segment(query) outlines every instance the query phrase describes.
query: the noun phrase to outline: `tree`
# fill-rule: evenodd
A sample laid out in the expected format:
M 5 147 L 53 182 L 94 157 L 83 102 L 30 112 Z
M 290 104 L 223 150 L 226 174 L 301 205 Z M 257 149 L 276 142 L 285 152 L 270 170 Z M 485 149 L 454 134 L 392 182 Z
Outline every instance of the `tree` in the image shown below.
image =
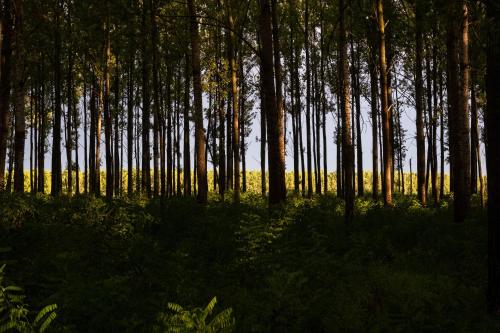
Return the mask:
M 345 19 L 345 4 L 343 0 L 339 0 L 339 41 L 340 85 L 340 96 L 342 119 L 342 150 L 343 156 L 342 160 L 345 177 L 344 190 L 344 198 L 346 203 L 345 210 L 345 223 L 352 223 L 354 211 L 354 191 L 353 186 L 354 160 L 354 153 L 351 134 L 351 120 L 350 97 L 349 70 L 348 71 L 347 49 Z
M 9 130 L 10 117 L 9 106 L 10 108 L 11 73 L 12 69 L 13 35 L 13 0 L 3 0 L 2 3 L 1 21 L 2 45 L 0 56 L 0 109 L 0 190 L 5 190 L 5 183 L 4 179 L 5 175 L 5 167 L 7 148 L 7 142 Z
M 208 189 L 206 163 L 205 162 L 206 158 L 205 141 L 205 131 L 203 125 L 203 115 L 202 96 L 201 79 L 200 56 L 200 38 L 198 28 L 198 24 L 196 16 L 196 11 L 192 0 L 188 0 L 187 4 L 190 18 L 190 27 L 191 49 L 192 54 L 191 59 L 193 85 L 194 103 L 195 140 L 196 162 L 196 170 L 198 185 L 197 199 L 199 203 L 205 204 L 207 201 L 207 195 Z
M 488 289 L 487 293 L 488 305 L 488 312 L 497 318 L 500 314 L 500 199 L 500 154 L 498 154 L 500 147 L 500 132 L 497 130 L 500 125 L 500 96 L 498 92 L 500 89 L 500 64 L 497 59 L 500 59 L 500 4 L 494 0 L 490 0 L 486 2 L 488 23 L 486 88 L 487 98 L 486 115 L 487 151 L 488 187 Z
M 15 153 L 14 191 L 19 192 L 24 192 L 24 154 L 26 130 L 25 107 L 26 83 L 26 78 L 24 64 L 25 56 L 24 41 L 23 5 L 21 0 L 17 0 L 14 2 L 15 20 L 15 52 L 16 58 L 14 64 L 14 80 L 15 84 L 14 88 L 15 110 Z
M 393 148 L 391 136 L 391 127 L 390 123 L 392 118 L 392 113 L 389 102 L 389 94 L 388 73 L 386 53 L 386 42 L 385 33 L 386 23 L 384 17 L 384 7 L 383 0 L 376 0 L 376 11 L 379 36 L 379 54 L 380 86 L 380 90 L 382 121 L 383 147 L 383 152 L 384 170 L 383 174 L 384 190 L 384 204 L 387 206 L 392 206 L 392 194 Z
M 447 35 L 448 75 L 448 90 L 450 129 L 450 156 L 454 197 L 454 216 L 455 222 L 459 223 L 463 222 L 467 214 L 470 200 L 470 144 L 468 99 L 469 93 L 469 72 L 468 39 L 468 9 L 464 0 L 458 2 L 449 4 L 449 12 L 457 14 L 460 19 L 458 24 L 453 16 L 448 19 Z
M 417 192 L 420 203 L 424 206 L 426 205 L 427 193 L 425 182 L 426 171 L 425 170 L 425 148 L 424 125 L 423 96 L 423 44 L 423 4 L 422 0 L 416 0 L 416 13 L 415 17 L 416 27 L 416 34 L 415 38 L 416 44 L 415 75 L 415 94 L 416 116 L 416 130 L 417 152 Z
M 55 12 L 55 33 L 54 37 L 55 41 L 54 58 L 54 94 L 55 96 L 54 100 L 55 106 L 53 123 L 52 142 L 52 169 L 51 194 L 55 196 L 61 194 L 62 188 L 62 177 L 61 154 L 61 112 L 62 114 L 61 105 L 61 91 L 62 87 L 61 80 L 61 42 L 60 13 L 62 10 L 61 2 L 57 0 Z
M 268 148 L 269 178 L 269 204 L 275 204 L 284 201 L 286 197 L 284 173 L 284 150 L 283 127 L 283 120 L 278 109 L 276 101 L 276 93 L 274 81 L 273 56 L 272 21 L 271 5 L 268 0 L 259 0 L 260 10 L 260 18 L 259 23 L 261 46 L 260 58 L 261 64 L 261 73 L 263 102 L 264 112 L 266 117 Z

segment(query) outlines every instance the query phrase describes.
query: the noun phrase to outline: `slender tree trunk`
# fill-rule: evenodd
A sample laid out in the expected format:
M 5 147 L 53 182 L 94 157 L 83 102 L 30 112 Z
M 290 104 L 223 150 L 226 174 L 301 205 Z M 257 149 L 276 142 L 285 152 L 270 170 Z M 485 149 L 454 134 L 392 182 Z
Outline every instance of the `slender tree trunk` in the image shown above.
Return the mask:
M 53 131 L 52 136 L 53 140 L 52 149 L 52 171 L 51 194 L 55 196 L 60 194 L 62 189 L 62 178 L 61 155 L 61 75 L 61 35 L 59 22 L 60 18 L 59 16 L 61 11 L 60 4 L 57 4 L 56 13 L 55 43 L 54 62 L 55 69 L 54 71 L 55 107 L 53 119 Z
M 278 15 L 277 0 L 271 0 L 272 24 L 273 47 L 276 90 L 277 115 L 272 118 L 277 117 L 276 121 L 269 122 L 271 123 L 276 122 L 277 142 L 278 155 L 274 157 L 277 159 L 276 172 L 278 173 L 273 177 L 276 181 L 275 186 L 277 187 L 272 191 L 276 191 L 276 197 L 277 201 L 283 201 L 286 197 L 285 168 L 285 123 L 284 119 L 285 115 L 284 108 L 284 100 L 282 86 L 282 69 L 280 57 L 281 57 L 281 48 L 279 40 L 279 20 Z M 270 188 L 270 198 L 271 196 L 271 186 Z
M 3 10 L 0 14 L 2 18 L 0 18 L 2 30 L 2 47 L 0 53 L 0 71 L 1 75 L 0 86 L 0 190 L 4 190 L 5 186 L 5 167 L 7 148 L 7 140 L 9 135 L 10 115 L 10 101 L 11 79 L 12 63 L 13 41 L 13 0 L 3 0 Z
M 112 116 L 114 120 L 114 148 L 113 159 L 114 165 L 113 169 L 114 187 L 114 194 L 119 196 L 120 192 L 121 175 L 120 162 L 120 150 L 119 152 L 120 138 L 119 136 L 120 132 L 119 118 L 120 112 L 120 98 L 119 93 L 120 89 L 120 84 L 118 72 L 117 68 L 114 81 L 114 103 L 115 101 L 114 109 L 114 113 Z
M 437 124 L 439 108 L 438 107 L 438 80 L 437 82 L 438 66 L 437 59 L 438 53 L 436 43 L 432 43 L 432 60 L 433 64 L 432 73 L 433 95 L 433 107 L 434 109 L 432 121 L 432 144 L 431 148 L 433 160 L 432 167 L 432 182 L 433 200 L 436 206 L 439 204 L 439 200 L 437 178 L 437 170 L 438 166 L 437 157 Z M 434 26 L 433 31 L 433 38 L 435 38 L 437 33 L 437 28 L 438 27 Z
M 377 61 L 376 56 L 376 37 L 373 32 L 370 32 L 370 28 L 368 28 L 370 57 L 369 63 L 370 81 L 371 103 L 372 138 L 372 194 L 373 200 L 378 200 L 379 177 L 378 164 L 378 106 L 377 102 L 378 98 L 378 93 L 377 72 L 376 65 Z
M 147 2 L 144 0 L 142 11 L 142 44 L 142 105 L 143 112 L 142 115 L 142 187 L 148 197 L 151 197 L 151 183 L 150 160 L 150 102 L 149 79 L 149 63 L 147 38 L 148 34 L 146 26 L 147 10 Z
M 361 126 L 361 102 L 360 98 L 361 94 L 360 81 L 360 70 L 361 66 L 359 44 L 357 46 L 357 55 L 356 60 L 357 60 L 354 71 L 355 73 L 355 84 L 356 114 L 356 132 L 357 170 L 358 196 L 364 196 L 364 183 L 363 160 L 363 156 Z M 354 59 L 353 62 L 354 65 Z
M 159 67 L 158 45 L 159 41 L 158 34 L 158 30 L 156 20 L 157 0 L 150 0 L 150 10 L 152 46 L 152 61 L 153 95 L 153 192 L 154 196 L 159 196 L 160 190 L 159 149 L 161 118 L 160 114 L 159 81 L 158 75 Z
M 14 0 L 15 26 L 15 50 L 16 58 L 14 64 L 14 81 L 15 124 L 15 153 L 14 192 L 24 192 L 24 156 L 26 129 L 25 105 L 26 85 L 26 79 L 24 71 L 24 61 L 25 57 L 24 42 L 24 38 L 23 5 L 21 0 Z
M 110 74 L 111 68 L 110 69 L 111 56 L 109 17 L 106 20 L 105 32 L 106 36 L 105 41 L 105 65 L 103 82 L 104 80 L 103 94 L 104 92 L 103 101 L 104 110 L 105 130 L 105 149 L 106 171 L 106 197 L 109 199 L 113 197 L 114 184 L 113 169 L 112 137 L 112 130 L 110 93 Z
M 260 143 L 260 156 L 261 178 L 261 193 L 264 198 L 267 192 L 266 171 L 266 150 L 267 136 L 266 109 L 266 105 L 267 101 L 265 92 L 266 88 L 264 85 L 264 76 L 260 74 L 260 101 L 261 105 L 260 120 L 260 130 L 261 134 Z M 264 73 L 263 63 L 262 58 L 259 65 L 260 67 L 260 73 Z M 262 55 L 262 45 L 260 48 L 260 52 Z
M 183 127 L 184 161 L 184 174 L 183 172 L 184 195 L 191 195 L 191 172 L 190 149 L 190 127 L 189 123 L 190 119 L 189 113 L 190 103 L 190 86 L 189 63 L 189 58 L 186 53 L 185 66 L 185 78 L 184 83 L 185 87 L 184 96 L 184 112 L 183 116 L 184 120 Z
M 173 194 L 173 168 L 172 143 L 172 117 L 171 96 L 171 92 L 170 88 L 171 84 L 171 71 L 172 70 L 168 69 L 167 74 L 166 101 L 167 99 L 167 129 L 166 133 L 167 145 L 167 171 L 166 175 L 167 179 L 166 186 L 166 192 L 169 197 Z
M 235 44 L 236 38 L 234 31 L 235 27 L 234 18 L 229 8 L 228 11 L 228 24 L 231 30 L 228 34 L 228 49 L 230 73 L 231 94 L 232 100 L 232 139 L 234 163 L 234 182 L 233 201 L 238 204 L 240 200 L 240 161 L 239 122 L 239 116 L 238 112 L 239 108 L 238 104 L 239 98 L 236 56 Z
M 480 158 L 477 147 L 479 146 L 478 121 L 477 103 L 476 98 L 475 80 L 475 76 L 473 73 L 472 77 L 470 90 L 471 98 L 471 155 L 471 194 L 477 194 L 477 186 L 478 178 L 477 180 L 478 165 L 478 161 Z
M 385 31 L 386 23 L 384 17 L 384 11 L 383 0 L 376 0 L 377 6 L 377 13 L 379 36 L 379 52 L 380 74 L 381 103 L 382 119 L 383 148 L 384 170 L 384 203 L 387 206 L 392 206 L 392 185 L 393 148 L 390 131 L 391 132 L 390 120 L 392 112 L 391 112 L 388 98 L 389 94 L 388 87 L 388 69 L 386 60 L 385 35 Z
M 312 168 L 311 145 L 311 112 L 310 108 L 311 100 L 310 57 L 309 44 L 309 1 L 305 0 L 305 32 L 304 39 L 305 43 L 306 65 L 306 138 L 307 150 L 306 148 L 307 156 L 307 186 L 308 188 L 307 195 L 310 199 L 312 196 Z
M 127 171 L 127 193 L 130 198 L 133 194 L 133 147 L 134 125 L 134 115 L 133 113 L 134 109 L 134 105 L 133 76 L 134 58 L 132 55 L 129 60 L 129 64 L 127 80 Z M 136 170 L 137 173 L 140 170 Z
M 498 129 L 500 125 L 500 96 L 498 93 L 500 90 L 500 58 L 500 7 L 497 1 L 493 0 L 487 0 L 487 17 L 489 22 L 488 29 L 487 50 L 486 83 L 487 102 L 486 111 L 486 128 L 487 138 L 486 151 L 487 149 L 488 191 L 488 288 L 487 292 L 488 310 L 491 315 L 498 318 L 500 315 L 500 153 L 500 132 Z
M 37 192 L 44 193 L 45 191 L 45 159 L 46 137 L 46 124 L 45 101 L 45 86 L 44 81 L 42 75 L 43 71 L 44 57 L 42 54 L 41 60 L 41 64 L 39 64 L 39 69 L 40 85 L 39 92 L 40 90 L 39 103 L 39 124 L 38 165 L 38 188 Z
M 345 223 L 351 223 L 354 216 L 354 192 L 352 180 L 352 176 L 354 171 L 354 154 L 351 136 L 351 119 L 350 96 L 350 92 L 349 75 L 347 53 L 346 33 L 345 22 L 345 7 L 344 0 L 339 0 L 339 34 L 340 32 L 339 42 L 340 58 L 339 56 L 340 70 L 340 80 L 341 84 L 340 89 L 340 93 L 342 116 L 342 150 L 343 154 L 342 159 L 343 165 L 343 169 L 345 173 L 345 200 L 346 204 L 345 209 Z
M 416 58 L 415 75 L 416 79 L 415 88 L 416 117 L 417 147 L 417 188 L 418 198 L 422 205 L 426 205 L 426 197 L 425 174 L 426 176 L 425 167 L 425 147 L 424 124 L 423 97 L 423 35 L 422 28 L 423 21 L 422 14 L 423 16 L 422 0 L 416 0 Z
M 78 115 L 78 109 L 75 102 L 74 102 L 72 106 L 73 110 L 73 117 L 74 121 L 73 122 L 74 126 L 73 131 L 74 131 L 75 149 L 75 192 L 77 195 L 80 194 L 80 179 L 79 152 L 79 131 L 78 133 L 80 119 Z
M 193 82 L 194 104 L 195 135 L 196 157 L 196 161 L 198 188 L 197 197 L 198 203 L 205 204 L 207 201 L 207 193 L 208 189 L 207 178 L 207 173 L 205 163 L 206 158 L 205 153 L 205 131 L 203 127 L 203 117 L 202 94 L 201 79 L 200 56 L 200 40 L 198 28 L 198 23 L 196 17 L 196 12 L 194 7 L 193 0 L 187 0 L 188 8 L 190 19 L 191 48 L 192 54 L 192 68 Z

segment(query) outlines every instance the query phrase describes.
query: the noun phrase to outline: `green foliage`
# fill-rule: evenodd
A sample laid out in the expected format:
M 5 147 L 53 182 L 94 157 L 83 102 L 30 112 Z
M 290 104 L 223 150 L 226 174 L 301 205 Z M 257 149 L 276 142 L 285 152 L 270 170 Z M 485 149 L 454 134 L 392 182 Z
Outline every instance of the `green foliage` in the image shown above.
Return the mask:
M 317 196 L 311 199 L 291 195 L 285 204 L 269 209 L 265 199 L 257 193 L 244 193 L 240 205 L 232 204 L 230 193 L 224 201 L 212 192 L 208 206 L 199 206 L 194 198 L 176 197 L 166 199 L 118 198 L 111 200 L 89 196 L 59 197 L 0 194 L 0 210 L 17 221 L 20 227 L 12 227 L 12 221 L 2 217 L 0 224 L 0 245 L 12 251 L 0 252 L 0 263 L 8 262 L 11 277 L 26 288 L 30 305 L 37 309 L 48 303 L 59 304 L 58 317 L 49 330 L 69 332 L 151 332 L 155 326 L 162 332 L 168 331 L 170 318 L 198 320 L 206 309 L 191 309 L 217 294 L 222 309 L 231 308 L 234 332 L 498 332 L 500 324 L 488 318 L 484 311 L 487 270 L 486 252 L 487 228 L 485 211 L 474 201 L 470 217 L 462 226 L 452 223 L 452 207 L 446 200 L 438 207 L 423 208 L 412 196 L 395 195 L 395 207 L 388 209 L 368 198 L 356 198 L 354 223 L 346 227 L 343 218 L 344 201 L 331 195 Z M 203 318 L 208 326 L 220 311 L 216 309 Z M 166 306 L 171 299 L 187 307 Z M 23 206 L 23 214 L 8 211 Z
M 157 328 L 157 332 L 178 333 L 226 333 L 231 332 L 235 322 L 235 320 L 232 315 L 232 309 L 230 308 L 224 310 L 216 315 L 210 320 L 208 318 L 214 310 L 217 300 L 215 296 L 205 308 L 196 308 L 192 310 L 186 310 L 180 305 L 173 303 L 168 303 L 167 306 L 171 313 L 163 313 L 158 316 L 159 325 Z
M 57 308 L 56 304 L 46 306 L 38 313 L 33 321 L 30 321 L 29 316 L 29 311 L 24 301 L 23 289 L 14 285 L 4 286 L 5 264 L 0 267 L 0 333 L 9 332 L 31 333 L 37 332 L 42 333 L 46 331 L 57 316 L 56 312 Z

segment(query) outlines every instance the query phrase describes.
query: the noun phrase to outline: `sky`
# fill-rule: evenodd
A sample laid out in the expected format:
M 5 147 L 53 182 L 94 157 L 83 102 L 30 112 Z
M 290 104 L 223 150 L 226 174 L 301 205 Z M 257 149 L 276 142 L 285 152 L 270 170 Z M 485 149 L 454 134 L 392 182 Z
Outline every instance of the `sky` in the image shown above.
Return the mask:
M 406 137 L 407 157 L 403 167 L 406 173 L 410 171 L 409 159 L 412 158 L 412 170 L 416 173 L 416 141 L 415 112 L 414 108 L 408 107 L 402 107 L 402 126 L 406 131 Z M 363 169 L 366 171 L 372 171 L 372 137 L 370 109 L 370 105 L 367 100 L 361 97 L 361 114 L 362 119 L 361 124 L 363 155 Z M 260 170 L 260 143 L 255 139 L 260 137 L 260 117 L 258 95 L 254 106 L 254 111 L 257 115 L 253 121 L 252 130 L 248 139 L 248 149 L 246 158 L 247 170 Z M 327 165 L 328 171 L 336 171 L 336 146 L 334 142 L 336 119 L 330 109 L 326 117 L 326 125 L 328 146 L 327 147 Z M 290 117 L 287 117 L 287 124 L 286 167 L 287 171 L 293 171 L 293 144 L 291 132 L 292 125 Z M 25 158 L 25 169 L 29 169 L 30 135 L 30 131 L 27 131 Z M 79 146 L 80 166 L 83 166 L 82 157 L 84 153 L 83 140 L 83 129 L 79 130 Z M 50 170 L 51 166 L 51 148 L 52 138 L 50 135 L 48 139 L 49 145 L 49 149 L 45 159 L 45 166 L 46 170 Z M 194 125 L 191 123 L 191 148 L 193 154 L 194 144 Z M 62 161 L 63 169 L 66 169 L 66 155 L 64 145 L 62 148 Z M 484 147 L 482 144 L 481 149 L 482 166 L 484 171 L 485 166 L 484 153 Z M 101 163 L 104 163 L 104 135 L 102 135 L 102 156 Z M 207 107 L 209 101 L 204 97 L 204 107 Z M 440 161 L 439 142 L 438 144 L 438 162 Z M 305 146 L 305 126 L 303 126 L 304 144 Z M 305 123 L 305 110 L 301 120 Z M 321 146 L 321 161 L 323 158 L 323 149 Z M 450 166 L 446 165 L 445 172 L 448 172 Z M 125 145 L 124 150 L 124 154 L 126 157 L 127 148 Z M 124 134 L 124 141 L 126 145 L 126 134 Z M 210 161 L 209 163 L 209 171 L 212 167 Z M 126 168 L 126 159 L 123 164 Z M 440 139 L 438 129 L 438 141 Z M 63 136 L 63 146 L 65 141 Z M 205 120 L 205 129 L 207 124 Z

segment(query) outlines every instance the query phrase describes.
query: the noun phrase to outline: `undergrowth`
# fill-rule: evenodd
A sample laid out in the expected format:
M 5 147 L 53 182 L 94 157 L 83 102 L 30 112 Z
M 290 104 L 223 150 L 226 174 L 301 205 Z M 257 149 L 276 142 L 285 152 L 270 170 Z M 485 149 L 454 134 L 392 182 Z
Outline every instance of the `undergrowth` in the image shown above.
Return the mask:
M 476 205 L 469 219 L 462 225 L 453 224 L 451 205 L 444 201 L 439 208 L 422 208 L 413 197 L 397 197 L 395 208 L 387 209 L 367 198 L 356 199 L 356 217 L 351 226 L 343 223 L 343 201 L 329 195 L 306 199 L 291 195 L 287 203 L 268 210 L 266 200 L 255 194 L 244 194 L 240 205 L 231 204 L 229 194 L 224 202 L 214 195 L 207 206 L 200 206 L 191 198 L 154 199 L 118 198 L 111 201 L 87 196 L 52 198 L 46 196 L 4 195 L 0 196 L 0 247 L 10 247 L 11 251 L 0 253 L 0 261 L 8 264 L 10 277 L 25 289 L 28 303 L 39 309 L 46 304 L 58 304 L 58 317 L 51 327 L 53 332 L 151 332 L 161 324 L 166 328 L 173 315 L 172 304 L 182 304 L 176 310 L 193 309 L 189 314 L 202 313 L 203 305 L 216 294 L 221 309 L 231 309 L 233 332 L 499 332 L 500 324 L 487 317 L 484 309 L 487 272 L 485 212 Z

